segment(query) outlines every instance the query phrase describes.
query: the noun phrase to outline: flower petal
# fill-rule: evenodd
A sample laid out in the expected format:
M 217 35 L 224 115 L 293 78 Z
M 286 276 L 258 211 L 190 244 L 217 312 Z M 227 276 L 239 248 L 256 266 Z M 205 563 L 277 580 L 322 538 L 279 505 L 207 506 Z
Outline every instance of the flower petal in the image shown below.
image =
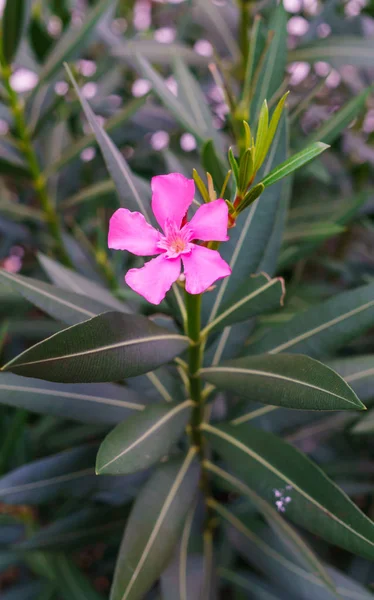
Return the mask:
M 123 208 L 119 208 L 113 215 L 110 220 L 108 238 L 108 247 L 117 250 L 126 250 L 138 256 L 148 256 L 161 253 L 156 244 L 160 241 L 160 233 L 149 224 L 146 221 L 143 215 L 138 212 L 132 212 Z
M 196 239 L 204 241 L 226 241 L 229 239 L 227 235 L 228 219 L 228 207 L 226 203 L 223 199 L 217 199 L 217 200 L 201 205 L 189 223 L 189 226 L 193 234 L 193 239 Z
M 134 269 L 130 269 L 125 276 L 126 283 L 136 292 L 141 295 L 152 304 L 159 304 L 164 298 L 167 292 L 178 278 L 181 271 L 181 265 L 180 258 L 168 259 L 161 255 L 147 262 L 142 268 Z
M 218 252 L 195 244 L 191 244 L 193 248 L 190 254 L 182 255 L 182 259 L 184 267 L 184 272 L 186 279 L 186 291 L 192 294 L 199 294 L 207 290 L 214 282 L 231 274 L 231 269 L 227 263 L 223 260 Z
M 163 229 L 166 219 L 174 222 L 180 228 L 182 220 L 192 202 L 194 197 L 195 187 L 193 179 L 188 179 L 181 174 L 177 173 L 170 173 L 170 174 L 153 177 L 151 182 L 152 192 L 152 209 L 158 223 Z

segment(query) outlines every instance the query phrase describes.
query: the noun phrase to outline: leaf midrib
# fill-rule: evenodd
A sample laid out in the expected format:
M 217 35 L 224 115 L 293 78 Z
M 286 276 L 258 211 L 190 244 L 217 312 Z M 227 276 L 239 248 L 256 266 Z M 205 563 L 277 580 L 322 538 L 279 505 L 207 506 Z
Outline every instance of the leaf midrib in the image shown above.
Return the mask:
M 310 330 L 303 333 L 292 339 L 287 341 L 272 349 L 268 350 L 269 353 L 274 354 L 280 352 L 286 348 L 291 347 L 299 342 L 312 337 L 316 333 L 318 333 L 333 325 L 335 325 L 373 306 L 374 306 L 374 300 L 372 300 L 363 305 L 345 313 Z
M 30 361 L 25 363 L 15 363 L 13 360 L 2 368 L 4 369 L 12 364 L 16 367 L 28 366 L 36 364 L 44 364 L 44 363 L 57 361 L 95 354 L 119 348 L 126 347 L 133 345 L 147 343 L 155 341 L 175 339 L 187 340 L 186 336 L 175 334 L 166 335 L 150 336 L 142 338 L 135 338 L 132 340 L 104 346 L 88 350 L 55 357 L 51 357 L 34 361 Z
M 101 472 L 114 462 L 120 459 L 129 452 L 130 452 L 140 444 L 146 440 L 153 434 L 170 420 L 174 418 L 177 414 L 186 408 L 193 405 L 195 403 L 191 400 L 186 400 L 186 401 L 174 407 L 161 417 L 148 429 L 121 452 L 109 461 L 99 467 L 98 472 Z
M 135 583 L 153 545 L 169 509 L 188 470 L 197 452 L 196 447 L 191 447 L 179 471 L 167 496 L 163 504 L 159 515 L 146 545 L 132 576 L 122 597 L 122 600 L 127 600 L 132 588 Z
M 209 367 L 200 370 L 200 373 L 222 372 L 225 373 L 235 373 L 255 375 L 277 379 L 287 381 L 293 384 L 300 385 L 329 394 L 335 397 L 345 401 L 356 406 L 356 404 L 350 400 L 331 391 L 309 383 L 286 376 L 271 372 L 252 369 L 245 368 L 229 367 Z
M 299 494 L 305 498 L 319 509 L 325 512 L 326 508 L 303 490 L 292 480 L 288 478 L 264 459 L 241 442 L 235 438 L 208 424 L 203 424 L 200 429 L 207 431 L 224 439 L 259 462 L 266 468 L 295 489 Z M 327 508 L 330 518 L 338 523 L 353 534 L 374 547 L 374 542 L 365 537 L 361 534 L 353 529 L 329 510 Z M 346 499 L 346 496 L 333 481 L 328 480 L 331 485 L 337 489 Z M 372 522 L 362 512 L 362 515 L 372 528 Z M 320 472 L 324 475 L 323 471 Z

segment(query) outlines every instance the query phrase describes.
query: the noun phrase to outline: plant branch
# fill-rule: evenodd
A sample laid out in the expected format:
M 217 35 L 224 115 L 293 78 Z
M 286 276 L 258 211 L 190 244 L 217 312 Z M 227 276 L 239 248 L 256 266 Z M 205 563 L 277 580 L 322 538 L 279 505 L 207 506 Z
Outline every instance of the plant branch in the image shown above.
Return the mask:
M 36 153 L 34 149 L 29 131 L 26 122 L 24 105 L 11 85 L 11 76 L 12 72 L 11 67 L 7 64 L 1 52 L 0 57 L 1 73 L 5 90 L 7 94 L 10 109 L 13 116 L 15 125 L 19 139 L 19 146 L 26 160 L 33 184 L 33 186 L 37 194 L 41 208 L 44 214 L 51 234 L 57 246 L 59 256 L 61 260 L 66 266 L 71 267 L 72 263 L 65 249 L 62 238 L 60 224 L 58 216 L 48 194 L 46 181 L 41 171 Z

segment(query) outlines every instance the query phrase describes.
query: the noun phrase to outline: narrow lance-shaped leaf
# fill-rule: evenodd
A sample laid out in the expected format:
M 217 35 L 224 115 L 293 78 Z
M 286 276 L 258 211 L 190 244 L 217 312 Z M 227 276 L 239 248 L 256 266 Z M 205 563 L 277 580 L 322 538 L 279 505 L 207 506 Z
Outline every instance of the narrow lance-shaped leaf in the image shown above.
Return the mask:
M 2 49 L 5 60 L 8 65 L 10 65 L 15 57 L 23 34 L 26 28 L 27 28 L 31 5 L 31 0 L 7 0 L 4 9 L 2 20 L 2 30 L 1 34 L 2 38 Z
M 12 471 L 0 479 L 0 500 L 8 504 L 27 504 L 38 505 L 53 499 L 64 491 L 76 497 L 83 496 L 95 487 L 98 479 L 95 475 L 94 466 L 96 447 L 89 445 L 79 447 L 45 458 L 31 462 Z
M 363 110 L 367 100 L 374 87 L 372 86 L 359 94 L 345 104 L 329 118 L 315 131 L 307 138 L 307 142 L 316 142 L 317 140 L 329 144 L 333 143 L 338 137 Z
M 326 150 L 329 146 L 321 142 L 316 142 L 300 152 L 295 154 L 272 170 L 266 177 L 261 180 L 261 183 L 266 187 L 272 185 L 281 179 L 287 176 L 307 163 Z
M 288 62 L 301 61 L 314 63 L 318 61 L 324 61 L 336 67 L 348 64 L 355 65 L 361 67 L 371 67 L 374 59 L 374 51 L 371 37 L 353 36 L 340 36 L 330 36 L 324 39 L 314 41 L 305 45 L 289 51 L 288 58 Z
M 230 303 L 223 306 L 222 311 L 217 317 L 206 326 L 202 333 L 207 334 L 214 332 L 234 323 L 246 320 L 257 315 L 274 309 L 282 305 L 285 292 L 283 279 L 279 278 L 270 279 L 266 274 L 261 274 L 250 277 L 243 285 Z
M 39 76 L 39 83 L 36 89 L 39 89 L 42 84 L 51 80 L 58 72 L 62 67 L 64 62 L 70 59 L 74 54 L 85 42 L 107 9 L 115 4 L 117 0 L 101 0 L 86 14 L 81 27 L 71 27 L 63 34 L 47 59 Z
M 36 379 L 20 377 L 12 373 L 0 373 L 0 392 L 1 404 L 19 408 L 23 408 L 31 412 L 52 415 L 58 417 L 89 423 L 116 424 L 125 419 L 134 412 L 141 412 L 144 408 L 144 397 L 127 387 L 122 387 L 109 384 L 53 384 Z
M 109 311 L 112 308 L 93 299 L 83 295 L 74 293 L 34 279 L 10 273 L 4 270 L 0 270 L 0 280 L 10 283 L 13 289 L 17 290 L 25 298 L 52 317 L 70 325 L 76 324 L 102 313 Z
M 307 354 L 315 358 L 326 356 L 334 350 L 363 332 L 374 324 L 374 282 L 337 295 L 296 315 L 284 325 L 278 327 L 267 334 L 259 341 L 251 345 L 249 349 L 251 354 L 259 354 L 264 352 L 279 353 L 284 351 Z
M 317 573 L 329 588 L 335 591 L 335 587 L 331 579 L 323 566 L 315 554 L 304 541 L 298 533 L 292 528 L 275 507 L 264 500 L 248 486 L 230 473 L 208 461 L 204 465 L 212 475 L 216 477 L 221 484 L 223 483 L 225 488 L 248 497 L 251 502 L 262 514 L 270 526 L 282 542 L 292 554 L 296 562 L 301 564 L 313 572 Z
M 156 325 L 147 318 L 114 312 L 109 312 L 61 331 L 25 351 L 2 368 L 3 371 L 11 371 L 17 374 L 53 381 L 69 383 L 81 383 L 117 381 L 127 377 L 134 377 L 153 370 L 162 364 L 168 362 L 187 347 L 188 341 L 186 337 L 169 331 Z
M 148 61 L 142 56 L 139 53 L 136 57 L 136 63 L 139 70 L 142 75 L 151 82 L 154 91 L 169 110 L 170 110 L 177 120 L 201 142 L 204 142 L 204 136 L 199 128 L 197 123 L 191 115 L 187 113 L 184 106 L 174 95 L 168 88 L 162 77 L 156 72 Z
M 108 170 L 115 184 L 122 205 L 132 209 L 139 210 L 148 218 L 148 212 L 143 201 L 145 189 L 144 182 L 134 176 L 122 155 L 102 127 L 98 122 L 96 117 L 87 101 L 81 93 L 77 84 L 68 66 L 65 64 L 67 72 L 78 96 L 87 119 L 95 134 L 97 142 L 102 152 Z
M 226 389 L 246 398 L 255 399 L 266 404 L 282 406 L 288 408 L 311 410 L 361 410 L 366 409 L 348 384 L 335 372 L 321 363 L 306 356 L 285 354 L 275 355 L 266 354 L 257 356 L 249 356 L 232 360 L 217 366 L 206 368 L 200 371 L 203 378 L 221 389 Z
M 112 309 L 124 312 L 130 312 L 126 305 L 113 296 L 110 291 L 94 281 L 64 266 L 55 260 L 39 252 L 37 258 L 45 272 L 55 285 L 61 288 L 84 295 L 86 297 L 92 298 Z
M 274 489 L 287 491 L 290 500 L 287 505 L 286 514 L 291 519 L 330 542 L 369 559 L 374 559 L 374 525 L 324 473 L 317 465 L 291 445 L 270 433 L 252 428 L 247 423 L 237 426 L 226 424 L 215 427 L 209 424 L 203 424 L 202 429 L 210 444 L 241 479 L 269 502 L 274 502 Z
M 181 435 L 189 420 L 193 404 L 190 399 L 182 403 L 172 405 L 156 404 L 146 407 L 144 411 L 130 417 L 111 431 L 101 444 L 96 461 L 96 474 L 128 474 L 149 467 L 165 455 Z
M 179 538 L 185 517 L 196 492 L 199 476 L 199 469 L 196 459 L 196 449 L 192 447 L 183 460 L 173 461 L 159 467 L 148 481 L 138 496 L 131 513 L 126 527 L 117 562 L 111 594 L 111 600 L 141 600 L 167 565 L 172 555 L 175 546 Z

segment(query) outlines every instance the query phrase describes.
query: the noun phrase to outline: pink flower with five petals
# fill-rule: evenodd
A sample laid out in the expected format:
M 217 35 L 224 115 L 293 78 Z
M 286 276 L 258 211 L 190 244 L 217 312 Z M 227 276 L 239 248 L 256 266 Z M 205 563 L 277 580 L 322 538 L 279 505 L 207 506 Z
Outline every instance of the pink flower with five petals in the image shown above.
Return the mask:
M 231 274 L 231 269 L 218 252 L 195 243 L 196 240 L 207 241 L 227 241 L 228 215 L 228 208 L 225 200 L 219 199 L 200 206 L 190 221 L 185 223 L 188 210 L 193 201 L 195 189 L 194 181 L 178 173 L 153 177 L 151 184 L 152 190 L 152 209 L 156 219 L 163 231 L 163 234 L 148 224 L 142 214 L 121 208 L 114 213 L 110 220 L 108 239 L 109 249 L 126 250 L 138 256 L 159 255 L 145 264 L 142 268 L 130 269 L 125 276 L 126 283 L 135 291 L 154 304 L 159 304 L 173 284 L 180 276 L 183 262 L 186 290 L 191 294 L 199 294 L 205 291 L 216 281 Z

